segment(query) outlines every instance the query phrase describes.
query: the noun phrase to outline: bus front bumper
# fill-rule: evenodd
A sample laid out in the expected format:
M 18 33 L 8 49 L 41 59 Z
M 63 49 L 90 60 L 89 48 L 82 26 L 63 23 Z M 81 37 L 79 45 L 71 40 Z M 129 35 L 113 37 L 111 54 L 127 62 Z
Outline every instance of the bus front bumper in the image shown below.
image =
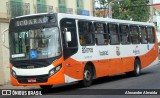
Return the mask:
M 14 86 L 32 86 L 47 85 L 52 85 L 61 84 L 65 83 L 65 80 L 64 75 L 62 71 L 62 69 L 58 71 L 58 72 L 51 76 L 47 75 L 32 76 L 17 76 L 16 78 L 11 74 L 10 73 L 11 79 L 11 84 Z

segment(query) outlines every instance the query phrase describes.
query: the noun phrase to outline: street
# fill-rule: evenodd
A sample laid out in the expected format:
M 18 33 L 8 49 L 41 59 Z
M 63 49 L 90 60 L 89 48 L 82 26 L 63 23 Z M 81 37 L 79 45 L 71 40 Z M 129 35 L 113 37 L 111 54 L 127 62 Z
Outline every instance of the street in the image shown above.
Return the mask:
M 49 91 L 43 91 L 39 88 L 34 89 L 36 90 L 44 92 L 42 96 L 1 96 L 1 98 L 8 98 L 10 97 L 15 98 L 19 97 L 22 98 L 33 97 L 38 98 L 36 97 L 43 98 L 61 98 L 65 97 L 70 98 L 75 98 L 75 97 L 79 98 L 83 97 L 84 98 L 96 98 L 98 97 L 103 98 L 107 97 L 108 98 L 112 97 L 117 98 L 129 98 L 127 97 L 136 98 L 138 97 L 143 98 L 151 98 L 149 97 L 155 98 L 159 98 L 159 95 L 123 95 L 119 96 L 119 95 L 114 95 L 114 94 L 112 91 L 113 95 L 106 95 L 104 94 L 102 89 L 107 90 L 111 89 L 110 90 L 110 92 L 115 89 L 115 90 L 131 89 L 139 89 L 137 90 L 146 89 L 160 89 L 160 68 L 160 64 L 158 65 L 152 66 L 148 68 L 142 70 L 142 74 L 138 77 L 130 77 L 124 74 L 114 76 L 110 77 L 105 77 L 98 79 L 96 79 L 91 87 L 83 88 L 81 88 L 75 83 L 64 86 L 52 87 L 54 88 Z M 99 93 L 94 92 L 90 92 L 92 91 L 96 91 Z M 103 92 L 98 92 L 98 91 L 102 91 Z M 116 94 L 116 92 L 114 93 Z M 88 94 L 89 92 L 89 96 Z M 83 92 L 80 92 L 81 91 Z M 96 95 L 97 94 L 99 95 Z

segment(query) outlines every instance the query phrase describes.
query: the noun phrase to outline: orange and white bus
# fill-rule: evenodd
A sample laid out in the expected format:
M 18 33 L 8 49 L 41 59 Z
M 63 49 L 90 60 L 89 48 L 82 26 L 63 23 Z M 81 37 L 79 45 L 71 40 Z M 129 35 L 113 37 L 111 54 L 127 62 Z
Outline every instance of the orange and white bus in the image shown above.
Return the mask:
M 45 13 L 41 14 L 37 14 L 31 15 L 21 16 L 11 19 L 9 27 L 10 47 L 10 59 L 11 81 L 12 85 L 17 86 L 39 86 L 44 89 L 52 88 L 52 85 L 69 83 L 77 81 L 84 86 L 91 86 L 93 79 L 105 76 L 109 76 L 122 73 L 132 74 L 132 75 L 136 76 L 140 75 L 142 69 L 148 66 L 158 64 L 158 47 L 155 30 L 154 24 L 150 23 L 147 23 L 131 21 L 113 19 L 84 16 L 75 15 L 58 13 Z

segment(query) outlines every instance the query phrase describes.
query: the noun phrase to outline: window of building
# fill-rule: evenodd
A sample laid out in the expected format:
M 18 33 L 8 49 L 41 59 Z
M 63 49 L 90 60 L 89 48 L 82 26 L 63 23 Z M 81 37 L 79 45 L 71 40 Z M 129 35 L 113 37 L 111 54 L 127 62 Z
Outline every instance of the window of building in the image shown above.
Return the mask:
M 84 8 L 84 0 L 77 0 L 77 14 L 80 15 L 81 14 L 81 10 L 85 9 Z
M 109 22 L 108 26 L 109 32 L 110 37 L 109 35 L 110 39 L 110 43 L 111 45 L 115 45 L 119 44 L 119 38 L 118 29 L 118 25 L 116 24 L 110 24 Z
M 11 18 L 15 18 L 14 17 L 23 15 L 22 2 L 22 0 L 10 0 L 10 8 L 11 14 Z
M 30 3 L 25 3 L 23 6 L 23 14 L 26 15 L 30 14 Z
M 155 42 L 155 38 L 154 29 L 153 27 L 147 27 L 148 39 L 149 43 L 154 43 Z
M 93 41 L 94 35 L 93 25 L 92 22 L 86 21 L 79 21 L 78 24 L 79 32 L 79 36 L 80 44 L 83 45 L 93 45 L 94 43 L 94 39 Z
M 58 0 L 59 10 L 60 13 L 66 13 L 67 12 L 66 7 L 66 0 Z
M 129 29 L 128 25 L 120 25 L 120 34 L 121 44 L 130 44 L 130 38 Z
M 130 26 L 130 31 L 131 35 L 130 33 L 131 37 L 131 40 L 133 44 L 139 44 L 139 38 L 138 27 L 136 26 Z
M 147 36 L 146 27 L 142 26 L 144 27 L 140 26 L 140 35 L 141 43 L 143 44 L 147 44 L 148 43 L 147 38 Z
M 103 23 L 95 22 L 94 25 L 95 30 L 95 34 L 96 44 L 99 45 L 107 45 L 108 43 L 108 36 L 106 28 L 107 27 L 105 23 Z
M 47 12 L 46 0 L 37 0 L 37 13 L 42 13 Z
M 84 0 L 77 0 L 77 8 L 79 8 L 83 9 L 84 6 L 83 2 L 84 4 Z

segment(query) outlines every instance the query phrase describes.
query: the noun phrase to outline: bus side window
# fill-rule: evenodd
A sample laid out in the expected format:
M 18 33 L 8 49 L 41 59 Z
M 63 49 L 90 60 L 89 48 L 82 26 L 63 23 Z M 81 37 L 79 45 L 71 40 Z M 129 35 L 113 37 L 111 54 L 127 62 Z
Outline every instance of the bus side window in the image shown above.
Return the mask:
M 108 43 L 108 36 L 106 28 L 107 28 L 106 24 L 104 23 L 95 22 L 94 24 L 95 30 L 95 36 L 96 44 L 99 45 L 107 45 Z
M 139 38 L 138 27 L 136 26 L 130 26 L 130 31 L 131 35 L 130 33 L 131 37 L 132 44 L 139 44 Z
M 155 39 L 154 28 L 152 27 L 147 27 L 148 38 L 148 42 L 151 43 L 155 43 Z
M 122 25 L 124 24 L 120 25 L 120 34 L 121 40 L 121 44 L 130 44 L 130 36 L 129 29 L 128 25 Z
M 141 43 L 143 44 L 147 44 L 148 43 L 147 38 L 147 36 L 146 27 L 140 26 L 140 35 Z
M 80 44 L 83 45 L 93 45 L 94 43 L 94 39 L 93 41 L 94 36 L 93 35 L 94 33 L 93 26 L 92 22 L 84 21 L 79 21 L 78 24 L 79 32 L 79 36 Z
M 65 18 L 61 20 L 60 23 L 61 32 L 62 38 L 63 44 L 62 42 L 63 46 L 64 59 L 66 59 L 75 54 L 78 50 L 78 43 L 77 36 L 76 27 L 76 23 L 75 19 L 67 18 Z M 69 42 L 66 41 L 65 36 L 66 36 L 65 33 L 66 31 L 71 32 L 71 41 Z
M 63 39 L 63 45 L 66 47 L 77 47 L 77 41 L 76 28 L 75 20 L 73 19 L 64 19 L 62 20 L 61 21 L 61 28 Z M 65 39 L 65 34 L 64 33 L 66 30 L 70 32 L 71 32 L 71 41 L 70 42 L 66 42 Z
M 118 29 L 118 25 L 117 24 L 113 24 L 109 23 L 108 26 L 110 38 L 110 44 L 113 45 L 118 45 L 119 43 L 119 38 Z
M 68 42 L 68 47 L 76 47 L 77 45 L 77 40 L 76 33 L 76 29 L 74 28 L 68 28 L 68 31 L 72 32 L 71 33 L 71 42 Z

